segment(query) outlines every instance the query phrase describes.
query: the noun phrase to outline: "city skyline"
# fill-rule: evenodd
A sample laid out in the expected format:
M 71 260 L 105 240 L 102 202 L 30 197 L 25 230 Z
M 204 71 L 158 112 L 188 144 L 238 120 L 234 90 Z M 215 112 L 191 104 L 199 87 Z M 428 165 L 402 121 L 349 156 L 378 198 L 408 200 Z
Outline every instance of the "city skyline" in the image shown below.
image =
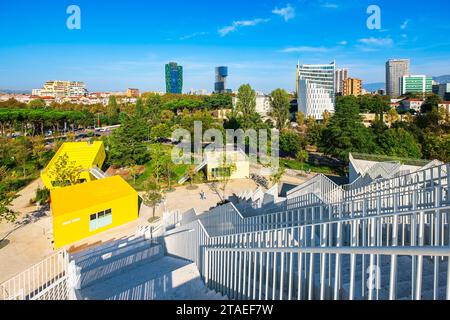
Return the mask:
M 353 3 L 341 1 L 280 1 L 268 0 L 255 3 L 233 3 L 224 8 L 211 6 L 205 1 L 190 3 L 175 1 L 169 4 L 149 4 L 142 1 L 91 3 L 83 0 L 76 3 L 81 9 L 81 30 L 66 29 L 66 7 L 72 3 L 51 1 L 44 3 L 31 3 L 25 12 L 17 3 L 5 2 L 0 5 L 0 28 L 7 31 L 0 46 L 0 89 L 30 90 L 50 79 L 78 79 L 85 82 L 90 91 L 122 91 L 129 87 L 139 88 L 143 91 L 165 91 L 164 65 L 170 61 L 176 61 L 184 67 L 184 93 L 192 89 L 214 90 L 215 66 L 228 65 L 231 75 L 228 80 L 228 87 L 235 91 L 241 83 L 249 83 L 258 91 L 269 92 L 278 87 L 295 92 L 295 67 L 299 59 L 301 64 L 323 64 L 336 60 L 338 68 L 348 68 L 352 77 L 359 78 L 366 84 L 385 81 L 385 61 L 392 58 L 411 58 L 411 73 L 438 76 L 450 73 L 450 67 L 447 63 L 450 51 L 450 44 L 447 40 L 448 26 L 445 21 L 447 2 L 435 6 L 421 7 L 421 15 L 417 15 L 418 1 L 377 1 L 381 9 L 382 30 L 369 30 L 366 25 L 368 1 Z M 170 20 L 164 12 L 170 12 Z

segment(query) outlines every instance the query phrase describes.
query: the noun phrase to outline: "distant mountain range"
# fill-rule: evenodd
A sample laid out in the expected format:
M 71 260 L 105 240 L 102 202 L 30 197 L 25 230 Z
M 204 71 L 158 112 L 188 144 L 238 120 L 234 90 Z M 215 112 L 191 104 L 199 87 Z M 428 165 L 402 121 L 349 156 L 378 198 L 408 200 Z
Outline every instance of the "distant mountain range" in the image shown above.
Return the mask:
M 450 83 L 450 75 L 444 75 L 437 77 L 433 77 L 433 79 L 439 83 Z
M 363 84 L 363 88 L 368 91 L 371 92 L 377 91 L 377 90 L 381 89 L 385 90 L 386 86 L 386 84 L 382 82 L 378 82 L 380 83 L 375 83 Z M 450 75 L 441 75 L 443 76 L 433 77 L 433 81 L 434 80 L 439 83 L 450 83 Z
M 0 89 L 0 93 L 13 94 L 31 94 L 31 91 L 29 90 L 18 90 L 4 89 Z

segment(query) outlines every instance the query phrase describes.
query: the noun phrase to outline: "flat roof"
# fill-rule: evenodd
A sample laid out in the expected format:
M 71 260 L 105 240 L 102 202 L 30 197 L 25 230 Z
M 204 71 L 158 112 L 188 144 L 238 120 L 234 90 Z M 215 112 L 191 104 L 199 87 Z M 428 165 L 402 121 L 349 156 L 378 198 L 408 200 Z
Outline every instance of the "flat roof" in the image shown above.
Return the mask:
M 91 168 L 97 156 L 102 149 L 104 149 L 104 143 L 101 141 L 96 141 L 91 143 L 87 142 L 69 142 L 63 143 L 55 155 L 44 170 L 46 172 L 52 167 L 59 157 L 65 154 L 69 157 L 69 161 L 75 161 L 76 165 L 80 166 L 84 169 L 88 169 Z
M 136 191 L 120 176 L 114 176 L 103 179 L 58 189 L 51 190 L 51 202 L 52 212 L 54 216 L 58 216 L 81 210 L 106 202 L 112 201 L 116 199 L 132 195 L 138 195 Z

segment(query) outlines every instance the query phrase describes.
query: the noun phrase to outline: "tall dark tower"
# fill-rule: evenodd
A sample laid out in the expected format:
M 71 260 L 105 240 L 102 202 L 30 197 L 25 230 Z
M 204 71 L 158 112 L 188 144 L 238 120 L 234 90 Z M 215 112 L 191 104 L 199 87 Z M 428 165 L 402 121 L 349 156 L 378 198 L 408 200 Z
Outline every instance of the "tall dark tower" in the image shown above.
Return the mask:
M 215 93 L 225 93 L 226 91 L 226 80 L 228 76 L 228 67 L 224 66 L 219 66 L 221 67 L 216 67 L 215 72 L 216 76 L 215 87 Z
M 183 67 L 178 65 L 176 62 L 171 62 L 165 65 L 166 94 L 167 93 L 176 94 L 180 94 L 182 93 L 183 83 Z

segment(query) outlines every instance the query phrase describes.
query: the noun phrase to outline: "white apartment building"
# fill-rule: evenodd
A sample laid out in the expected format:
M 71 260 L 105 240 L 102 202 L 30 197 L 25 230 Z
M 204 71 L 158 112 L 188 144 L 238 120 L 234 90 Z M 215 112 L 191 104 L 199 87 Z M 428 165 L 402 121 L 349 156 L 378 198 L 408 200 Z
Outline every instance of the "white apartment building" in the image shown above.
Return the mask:
M 42 89 L 33 89 L 32 94 L 36 96 L 45 97 L 50 97 L 59 98 L 70 97 L 87 96 L 87 91 L 84 82 L 68 81 L 52 80 L 48 81 L 44 84 Z
M 335 72 L 335 90 L 336 94 L 342 94 L 344 89 L 344 80 L 345 82 L 348 78 L 348 69 L 337 69 Z
M 319 65 L 300 65 L 299 70 L 299 83 L 298 106 L 299 111 L 303 112 L 306 117 L 312 116 L 317 120 L 323 120 L 323 113 L 326 111 L 333 113 L 335 109 L 335 80 L 336 72 L 335 63 Z
M 260 114 L 263 119 L 265 119 L 269 118 L 269 114 L 271 110 L 271 96 L 269 95 L 265 95 L 264 93 L 260 92 L 256 92 L 256 104 L 255 111 L 259 114 Z M 233 107 L 236 108 L 238 100 L 237 96 L 232 98 L 233 103 Z

